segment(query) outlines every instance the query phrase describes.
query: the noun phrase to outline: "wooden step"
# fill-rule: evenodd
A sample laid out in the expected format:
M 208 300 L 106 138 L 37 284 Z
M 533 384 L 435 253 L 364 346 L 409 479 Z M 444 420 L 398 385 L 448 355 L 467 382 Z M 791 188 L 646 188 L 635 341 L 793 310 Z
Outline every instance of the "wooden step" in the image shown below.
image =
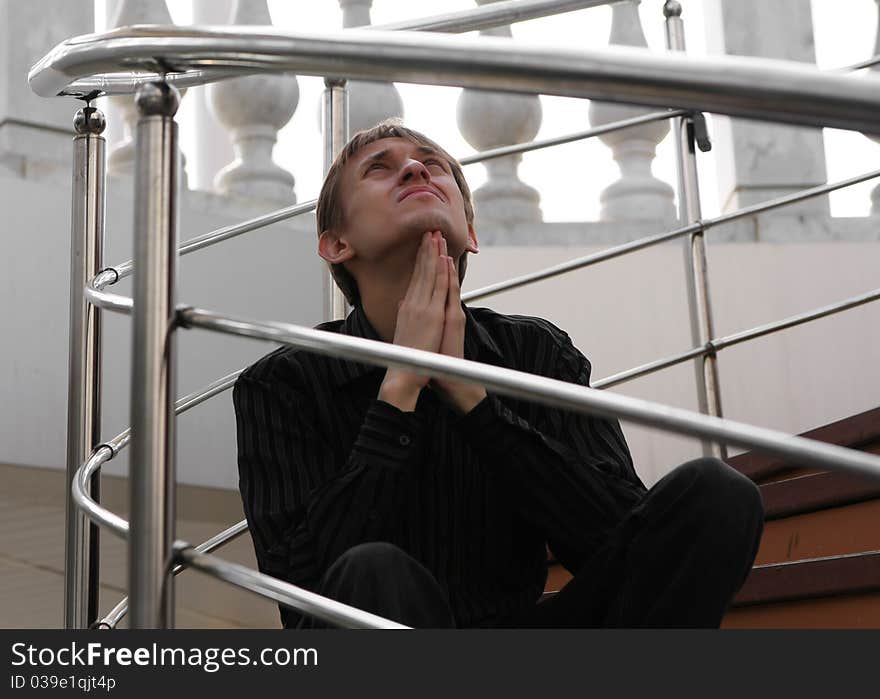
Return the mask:
M 745 454 L 729 459 L 728 463 L 750 477 L 759 485 L 766 513 L 765 527 L 755 566 L 731 605 L 722 626 L 728 628 L 880 628 L 880 479 L 843 472 L 803 468 L 780 459 L 757 454 Z M 875 409 L 810 431 L 800 436 L 880 455 L 880 409 Z

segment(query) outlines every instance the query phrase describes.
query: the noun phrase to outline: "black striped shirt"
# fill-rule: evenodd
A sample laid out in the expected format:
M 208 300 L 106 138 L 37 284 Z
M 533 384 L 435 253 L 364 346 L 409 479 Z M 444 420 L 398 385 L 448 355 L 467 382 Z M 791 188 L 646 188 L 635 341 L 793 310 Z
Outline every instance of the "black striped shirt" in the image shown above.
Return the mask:
M 647 490 L 636 473 L 619 423 L 488 392 L 488 396 L 467 414 L 457 414 L 429 389 L 422 390 L 414 411 L 406 412 L 376 397 L 387 369 L 286 346 L 273 351 L 243 372 L 234 388 L 241 493 L 260 571 L 314 591 L 323 572 L 348 548 L 366 541 L 388 541 L 401 547 L 431 571 L 447 595 L 458 627 L 491 626 L 494 620 L 538 601 L 547 578 L 547 544 L 564 567 L 574 573 Z M 462 305 L 466 315 L 465 358 L 588 386 L 591 366 L 566 333 L 544 318 L 508 314 Z M 317 329 L 381 340 L 359 304 L 345 319 L 318 324 Z M 282 623 L 289 628 L 301 617 L 280 606 Z

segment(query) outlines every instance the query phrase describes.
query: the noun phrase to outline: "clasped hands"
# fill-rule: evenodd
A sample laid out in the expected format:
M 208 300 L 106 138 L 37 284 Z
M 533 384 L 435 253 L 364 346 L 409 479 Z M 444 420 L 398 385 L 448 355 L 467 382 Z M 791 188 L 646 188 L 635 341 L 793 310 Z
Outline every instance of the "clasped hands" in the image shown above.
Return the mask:
M 460 287 L 455 261 L 447 253 L 447 243 L 440 231 L 427 231 L 422 237 L 409 286 L 403 300 L 398 305 L 394 343 L 463 359 L 466 317 L 461 306 Z M 482 386 L 398 371 L 399 376 L 419 390 L 427 384 L 444 402 L 465 415 L 487 395 Z

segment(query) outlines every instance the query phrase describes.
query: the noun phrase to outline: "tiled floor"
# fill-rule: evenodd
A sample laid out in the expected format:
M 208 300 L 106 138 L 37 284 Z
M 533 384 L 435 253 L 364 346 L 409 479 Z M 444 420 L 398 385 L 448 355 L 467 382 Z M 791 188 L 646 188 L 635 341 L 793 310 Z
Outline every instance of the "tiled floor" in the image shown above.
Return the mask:
M 0 590 L 0 628 L 63 628 L 64 539 L 64 471 L 0 465 Z M 279 628 L 277 605 L 198 573 L 185 571 L 176 577 L 176 628 Z M 178 513 L 177 538 L 199 544 L 243 517 L 237 494 L 211 489 L 185 486 L 178 491 Z M 126 594 L 126 548 L 124 542 L 106 531 L 101 533 L 101 566 L 100 613 L 106 615 Z M 126 483 L 122 478 L 105 477 L 102 481 L 102 501 L 112 510 L 125 517 Z M 246 534 L 215 553 L 226 559 L 256 569 L 251 540 Z

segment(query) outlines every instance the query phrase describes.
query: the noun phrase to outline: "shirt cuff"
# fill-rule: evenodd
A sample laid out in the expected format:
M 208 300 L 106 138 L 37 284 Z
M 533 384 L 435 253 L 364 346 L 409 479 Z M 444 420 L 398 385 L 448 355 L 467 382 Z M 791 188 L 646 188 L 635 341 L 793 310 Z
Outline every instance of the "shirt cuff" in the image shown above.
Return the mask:
M 374 399 L 368 410 L 352 451 L 367 463 L 393 468 L 399 468 L 407 462 L 416 449 L 422 433 L 423 417 L 415 412 L 405 412 L 391 404 L 379 399 Z

